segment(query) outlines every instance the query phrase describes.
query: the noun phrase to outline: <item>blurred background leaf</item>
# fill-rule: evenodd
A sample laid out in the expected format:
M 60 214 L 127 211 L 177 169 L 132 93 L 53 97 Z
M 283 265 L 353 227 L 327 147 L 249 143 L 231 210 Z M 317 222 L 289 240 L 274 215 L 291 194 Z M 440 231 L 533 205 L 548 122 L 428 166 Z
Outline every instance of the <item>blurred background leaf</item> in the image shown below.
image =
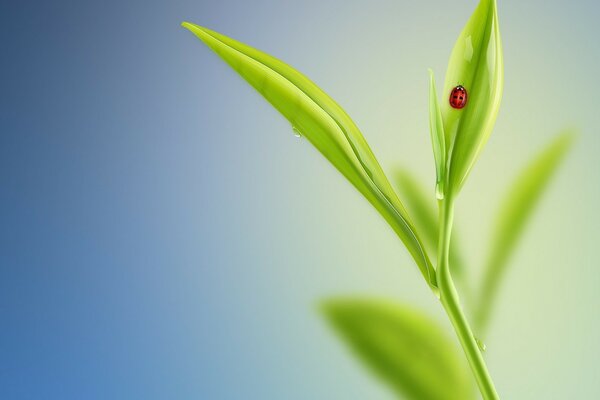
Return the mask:
M 509 259 L 515 248 L 518 241 L 522 234 L 527 222 L 564 157 L 571 146 L 574 138 L 574 132 L 567 131 L 557 136 L 528 166 L 527 165 L 513 183 L 502 203 L 496 218 L 495 229 L 491 238 L 488 258 L 484 268 L 484 274 L 482 283 L 479 287 L 479 294 L 476 314 L 474 323 L 480 335 L 486 329 L 498 289 L 505 274 Z
M 454 343 L 449 340 L 439 326 L 423 313 L 405 305 L 399 305 L 384 301 L 369 299 L 337 298 L 326 300 L 322 305 L 323 313 L 340 336 L 363 362 L 383 380 L 401 398 L 415 400 L 466 400 L 474 398 L 470 373 Z

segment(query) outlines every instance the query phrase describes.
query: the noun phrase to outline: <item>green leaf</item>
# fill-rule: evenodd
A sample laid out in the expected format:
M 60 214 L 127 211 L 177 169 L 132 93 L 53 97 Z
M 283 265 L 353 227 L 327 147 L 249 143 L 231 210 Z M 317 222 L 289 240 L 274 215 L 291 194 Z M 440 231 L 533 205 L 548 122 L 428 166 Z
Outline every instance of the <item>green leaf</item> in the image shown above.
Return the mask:
M 420 400 L 467 400 L 473 398 L 472 388 L 469 370 L 462 361 L 454 343 L 450 341 L 439 326 L 424 314 L 411 308 L 382 301 L 362 299 L 333 299 L 325 302 L 322 307 L 324 314 L 341 337 L 350 347 L 359 359 L 388 385 L 401 398 Z
M 475 322 L 481 331 L 486 328 L 492 306 L 502 279 L 506 271 L 507 262 L 524 230 L 526 223 L 530 217 L 557 169 L 572 144 L 574 137 L 573 132 L 564 132 L 549 144 L 520 174 L 514 182 L 503 201 L 497 214 L 495 229 L 492 236 L 492 244 L 484 271 L 483 282 L 478 303 L 479 305 Z
M 397 169 L 393 176 L 395 182 L 405 203 L 411 217 L 418 232 L 422 233 L 422 239 L 427 253 L 437 256 L 438 244 L 438 211 L 433 197 L 427 195 L 427 191 L 419 181 L 407 169 Z M 455 229 L 451 239 L 449 259 L 451 271 L 466 298 L 470 297 L 469 296 L 465 273 L 467 269 L 461 250 L 459 236 Z
M 436 169 L 436 197 L 441 200 L 444 196 L 444 184 L 446 177 L 446 145 L 442 115 L 437 96 L 437 91 L 433 71 L 429 68 L 430 82 L 429 109 L 430 132 Z
M 446 76 L 444 92 L 449 97 L 452 89 L 461 84 L 467 91 L 467 103 L 463 109 L 453 109 L 447 100 L 442 102 L 442 111 L 449 161 L 449 178 L 447 191 L 458 193 L 490 135 L 496 120 L 501 100 L 503 88 L 503 59 L 496 4 L 496 0 L 481 0 L 477 8 L 464 28 L 455 45 L 451 55 Z
M 381 214 L 399 236 L 415 260 L 421 272 L 432 288 L 435 288 L 435 272 L 405 209 L 397 197 L 370 148 L 359 130 L 343 109 L 309 79 L 288 65 L 258 50 L 213 31 L 184 21 L 182 25 L 193 33 L 215 52 L 263 96 L 267 100 L 309 141 L 362 193 Z

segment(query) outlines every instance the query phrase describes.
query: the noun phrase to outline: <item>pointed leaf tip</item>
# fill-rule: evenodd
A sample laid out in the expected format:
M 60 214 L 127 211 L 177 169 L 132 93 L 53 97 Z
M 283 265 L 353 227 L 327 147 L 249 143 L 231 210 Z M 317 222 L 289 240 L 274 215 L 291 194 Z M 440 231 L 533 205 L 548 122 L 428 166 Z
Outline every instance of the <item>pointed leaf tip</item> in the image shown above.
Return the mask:
M 194 32 L 194 30 L 202 30 L 202 27 L 187 21 L 183 21 L 180 26 L 192 32 Z

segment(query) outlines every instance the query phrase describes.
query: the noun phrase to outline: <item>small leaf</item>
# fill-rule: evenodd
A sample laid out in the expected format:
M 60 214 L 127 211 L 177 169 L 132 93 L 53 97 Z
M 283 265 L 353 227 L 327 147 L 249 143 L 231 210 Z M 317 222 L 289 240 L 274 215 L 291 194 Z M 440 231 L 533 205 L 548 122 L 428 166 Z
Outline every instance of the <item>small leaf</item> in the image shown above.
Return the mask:
M 325 315 L 344 341 L 348 344 L 355 354 L 401 398 L 417 400 L 464 400 L 473 399 L 473 395 L 469 370 L 463 362 L 454 343 L 448 339 L 441 328 L 433 321 L 422 313 L 405 306 L 401 306 L 386 302 L 362 299 L 335 299 L 326 301 L 322 306 Z
M 433 71 L 429 68 L 430 82 L 429 109 L 430 131 L 436 169 L 436 197 L 439 199 L 443 199 L 444 195 L 444 184 L 446 177 L 446 146 L 442 116 L 437 96 L 437 91 Z
M 435 287 L 435 272 L 407 213 L 395 193 L 363 136 L 349 116 L 325 93 L 305 76 L 286 64 L 258 50 L 213 31 L 184 21 L 182 25 L 193 33 L 215 52 L 263 96 L 267 100 L 309 141 L 361 192 L 381 214 L 399 236 L 415 260 L 425 278 L 433 289 Z
M 467 102 L 465 107 L 461 109 L 452 108 L 447 98 L 441 103 L 449 162 L 449 175 L 447 191 L 455 193 L 459 191 L 491 133 L 498 113 L 503 89 L 503 75 L 504 71 L 501 39 L 499 29 L 496 4 L 496 0 L 481 0 L 477 8 L 464 28 L 455 45 L 449 62 L 444 89 L 445 96 L 449 96 L 455 86 L 462 85 L 467 91 Z
M 397 169 L 393 177 L 416 228 L 422 235 L 422 239 L 428 254 L 432 254 L 433 259 L 437 258 L 438 240 L 438 211 L 436 205 L 423 186 L 408 170 L 402 169 Z M 469 291 L 467 285 L 465 273 L 468 269 L 466 265 L 461 251 L 459 235 L 455 227 L 451 240 L 449 257 L 450 267 L 457 284 L 461 288 L 461 292 L 467 300 L 469 297 Z
M 522 234 L 528 220 L 565 155 L 572 144 L 574 136 L 573 132 L 566 132 L 560 135 L 529 164 L 521 173 L 512 185 L 502 203 L 497 216 L 495 227 L 492 237 L 492 244 L 484 271 L 483 282 L 481 288 L 479 306 L 475 322 L 480 330 L 485 330 L 488 321 L 490 312 L 500 284 L 506 270 L 508 260 Z

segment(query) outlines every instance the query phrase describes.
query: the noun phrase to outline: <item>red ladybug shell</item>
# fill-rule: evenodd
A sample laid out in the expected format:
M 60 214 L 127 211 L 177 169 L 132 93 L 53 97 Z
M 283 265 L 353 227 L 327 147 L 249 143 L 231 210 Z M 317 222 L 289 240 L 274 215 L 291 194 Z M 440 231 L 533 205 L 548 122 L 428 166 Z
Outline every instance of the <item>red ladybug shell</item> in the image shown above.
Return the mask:
M 451 106 L 456 109 L 460 109 L 464 108 L 467 102 L 467 93 L 466 89 L 462 86 L 458 84 L 451 92 L 449 100 Z

